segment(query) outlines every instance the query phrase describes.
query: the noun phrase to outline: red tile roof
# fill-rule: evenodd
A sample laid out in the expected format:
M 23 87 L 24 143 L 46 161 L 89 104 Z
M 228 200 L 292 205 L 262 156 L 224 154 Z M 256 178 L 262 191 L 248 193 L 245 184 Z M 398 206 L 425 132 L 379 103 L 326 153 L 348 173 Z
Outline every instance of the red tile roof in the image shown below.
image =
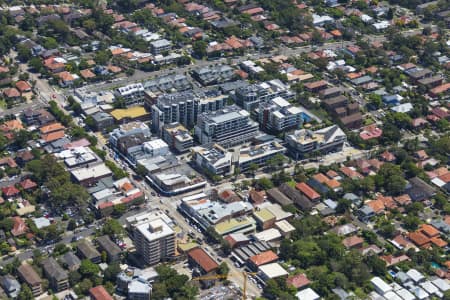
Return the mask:
M 315 200 L 320 198 L 320 194 L 315 191 L 315 190 L 305 183 L 303 182 L 299 183 L 297 183 L 295 187 L 301 192 L 307 196 L 310 200 Z
M 40 132 L 43 134 L 45 134 L 57 131 L 63 130 L 66 128 L 60 123 L 54 123 L 47 125 L 40 128 Z
M 41 137 L 44 141 L 48 143 L 48 142 L 52 142 L 57 140 L 63 138 L 65 135 L 64 131 L 58 131 L 56 132 L 52 132 L 47 134 L 43 134 Z
M 317 181 L 321 183 L 324 183 L 328 181 L 330 179 L 325 176 L 325 175 L 321 173 L 318 173 L 312 176 L 316 181 Z
M 0 125 L 0 130 L 2 130 L 4 132 L 17 131 L 23 129 L 25 129 L 24 128 L 21 121 L 16 119 L 8 121 L 7 121 Z
M 385 207 L 383 201 L 376 199 L 378 200 L 372 200 L 367 202 L 366 204 L 370 207 L 371 207 L 373 211 L 377 214 L 383 211 L 384 211 Z
M 358 247 L 362 245 L 364 241 L 365 240 L 360 237 L 356 236 L 352 236 L 345 238 L 342 242 L 345 247 L 347 248 L 351 248 Z
M 394 197 L 394 201 L 395 201 L 400 205 L 404 206 L 410 204 L 412 201 L 409 195 L 408 194 L 404 194 L 397 197 Z
M 8 88 L 4 90 L 3 93 L 6 96 L 4 97 L 11 98 L 20 97 L 20 92 L 15 88 Z
M 402 255 L 395 257 L 392 255 L 387 255 L 383 256 L 380 256 L 380 258 L 386 262 L 386 266 L 388 267 L 399 263 L 405 261 L 410 261 L 411 259 L 406 255 Z
M 3 196 L 10 197 L 14 196 L 19 194 L 21 192 L 15 187 L 13 186 L 10 186 L 2 188 L 2 192 Z
M 91 294 L 92 299 L 97 300 L 113 300 L 113 298 L 106 290 L 102 285 L 100 285 L 89 289 L 90 296 Z
M 32 189 L 37 187 L 37 184 L 33 181 L 30 179 L 25 179 L 24 181 L 20 182 L 20 186 L 25 190 L 27 190 Z
M 28 228 L 26 225 L 24 220 L 18 216 L 16 216 L 12 218 L 13 222 L 13 227 L 11 230 L 12 235 L 16 237 L 17 236 L 19 236 L 25 234 L 28 229 Z
M 435 228 L 434 226 L 427 224 L 422 224 L 419 230 L 424 234 L 429 237 L 431 238 L 432 237 L 439 236 L 440 232 L 440 231 Z
M 382 153 L 381 156 L 382 159 L 389 162 L 394 161 L 396 158 L 393 154 L 387 151 L 386 151 Z
M 11 168 L 15 168 L 17 167 L 17 163 L 10 157 L 5 157 L 1 159 L 0 160 L 0 166 L 8 165 Z
M 273 262 L 279 259 L 278 258 L 278 257 L 273 251 L 269 250 L 264 252 L 263 252 L 253 256 L 248 259 L 256 266 L 259 266 Z
M 253 203 L 258 204 L 262 203 L 265 201 L 266 197 L 266 192 L 264 191 L 258 191 L 254 189 L 252 189 L 249 193 L 250 199 Z
M 187 255 L 198 265 L 202 268 L 204 272 L 208 273 L 213 271 L 217 269 L 219 266 L 202 248 L 196 248 L 191 250 L 190 250 Z
M 439 237 L 433 237 L 432 239 L 431 237 L 431 242 L 438 247 L 442 248 L 447 246 L 448 243 L 444 241 L 444 240 Z
M 15 85 L 17 89 L 21 92 L 26 92 L 31 90 L 31 86 L 28 82 L 24 81 L 18 81 Z
M 304 287 L 305 287 L 311 283 L 310 281 L 305 274 L 296 274 L 298 275 L 291 276 L 286 279 L 287 286 L 288 285 L 290 285 L 296 288 L 296 289 L 300 289 Z
M 415 244 L 420 247 L 426 246 L 426 245 L 430 243 L 430 239 L 426 236 L 420 232 L 416 231 L 417 232 L 411 232 L 408 234 L 408 238 Z
M 85 79 L 94 78 L 96 76 L 91 70 L 87 69 L 83 70 L 81 70 L 80 73 L 81 77 L 83 77 Z

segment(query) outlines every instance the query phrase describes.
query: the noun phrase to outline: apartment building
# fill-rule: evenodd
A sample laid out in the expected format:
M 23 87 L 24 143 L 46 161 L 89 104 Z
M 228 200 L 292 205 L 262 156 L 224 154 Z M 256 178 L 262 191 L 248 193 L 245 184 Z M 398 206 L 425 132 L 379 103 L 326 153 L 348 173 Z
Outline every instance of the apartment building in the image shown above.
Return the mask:
M 34 297 L 37 297 L 43 293 L 42 284 L 42 280 L 41 278 L 33 268 L 32 266 L 26 263 L 25 263 L 18 267 L 17 272 L 19 277 L 22 281 L 28 285 L 31 290 Z
M 278 133 L 293 129 L 300 129 L 303 122 L 303 117 L 304 111 L 299 107 L 294 106 L 284 99 L 280 97 L 277 97 L 266 102 L 262 102 L 259 104 L 258 115 L 258 119 L 261 129 L 265 130 L 269 132 Z
M 234 75 L 234 69 L 227 65 L 215 65 L 213 66 L 209 66 L 203 67 L 196 69 L 192 72 L 192 77 L 199 81 L 203 85 L 208 85 L 222 83 L 226 82 L 232 79 Z
M 172 46 L 171 42 L 165 39 L 159 39 L 161 40 L 157 40 L 150 43 L 150 47 L 152 52 L 152 54 L 157 55 L 167 51 L 170 51 Z
M 48 258 L 43 260 L 42 265 L 44 273 L 48 280 L 51 288 L 56 291 L 59 292 L 69 288 L 69 278 L 68 274 L 57 262 L 52 256 Z
M 168 144 L 161 139 L 155 139 L 153 140 L 144 142 L 144 143 L 126 149 L 126 154 L 127 158 L 132 162 L 130 163 L 136 164 L 140 160 L 146 159 L 159 156 L 163 156 L 169 153 L 169 148 Z
M 304 129 L 296 131 L 292 134 L 287 135 L 285 139 L 287 143 L 288 148 L 294 157 L 298 159 L 305 157 L 305 155 L 315 152 L 319 152 L 324 153 L 336 150 L 341 150 L 346 140 L 346 135 L 336 124 L 316 131 L 313 131 Z
M 112 131 L 109 136 L 109 142 L 112 147 L 117 149 L 122 152 L 126 150 L 129 147 L 139 145 L 146 141 L 150 139 L 151 135 L 150 129 L 145 123 L 138 121 L 134 122 L 130 122 L 122 125 Z M 131 142 L 138 139 L 140 141 Z
M 195 127 L 195 136 L 201 144 L 213 143 L 217 143 L 224 147 L 229 147 L 241 144 L 249 141 L 258 134 L 258 124 L 250 119 L 250 115 L 249 112 L 240 108 L 235 105 L 233 105 L 218 111 L 201 114 L 198 118 L 197 124 Z
M 168 124 L 164 125 L 163 130 L 162 136 L 164 141 L 173 149 L 180 153 L 182 153 L 190 150 L 191 147 L 193 147 L 193 138 L 185 127 L 176 121 L 175 123 Z
M 134 84 L 130 84 L 116 89 L 115 93 L 117 97 L 119 97 L 124 100 L 126 107 L 131 106 L 142 105 L 144 102 L 145 94 L 143 85 L 140 83 L 136 83 Z
M 175 232 L 166 222 L 162 217 L 150 220 L 146 220 L 134 226 L 134 241 L 137 253 L 142 257 L 143 264 L 154 265 L 162 261 L 166 261 L 175 254 Z
M 205 170 L 211 174 L 218 175 L 228 175 L 232 173 L 232 162 L 233 154 L 217 144 L 213 144 L 204 147 L 200 146 L 192 148 L 193 159 L 199 168 Z
M 85 239 L 82 239 L 77 245 L 77 254 L 80 258 L 87 259 L 91 260 L 94 263 L 100 263 L 101 261 L 101 255 L 95 248 L 91 242 Z
M 232 96 L 237 105 L 238 105 L 250 112 L 258 108 L 259 103 L 268 101 L 277 97 L 280 97 L 288 100 L 293 98 L 295 94 L 290 91 L 287 85 L 286 85 L 279 80 L 271 80 L 263 83 L 248 85 L 236 89 Z
M 96 241 L 100 250 L 106 252 L 107 256 L 109 262 L 112 262 L 119 261 L 122 251 L 119 246 L 110 239 L 109 236 L 105 235 L 97 238 Z
M 156 132 L 161 133 L 163 126 L 172 123 L 177 122 L 188 128 L 192 128 L 196 123 L 199 114 L 207 112 L 211 112 L 219 110 L 225 107 L 227 103 L 227 97 L 217 90 L 209 90 L 193 91 L 191 90 L 182 92 L 169 94 L 164 94 L 158 97 L 155 104 L 152 107 L 152 129 Z
M 277 140 L 272 140 L 261 144 L 251 145 L 240 149 L 234 153 L 228 151 L 219 145 L 217 144 L 210 144 L 203 146 L 197 146 L 192 149 L 194 163 L 200 168 L 205 170 L 211 174 L 216 175 L 228 175 L 232 174 L 234 170 L 233 167 L 239 167 L 241 172 L 248 170 L 253 163 L 259 166 L 264 166 L 267 161 L 278 154 L 282 155 L 286 152 L 286 148 L 281 145 Z

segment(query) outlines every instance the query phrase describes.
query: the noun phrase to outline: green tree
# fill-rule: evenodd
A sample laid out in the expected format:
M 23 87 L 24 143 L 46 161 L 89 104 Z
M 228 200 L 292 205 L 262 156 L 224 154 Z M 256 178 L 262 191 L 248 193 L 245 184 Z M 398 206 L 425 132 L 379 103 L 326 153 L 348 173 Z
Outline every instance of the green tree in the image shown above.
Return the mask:
M 380 259 L 378 256 L 374 255 L 368 255 L 365 260 L 367 265 L 371 268 L 373 274 L 377 276 L 383 276 L 386 274 L 387 270 L 386 266 L 386 262 Z
M 113 215 L 116 216 L 122 216 L 127 210 L 127 206 L 125 204 L 121 203 L 120 204 L 114 205 L 113 210 Z
M 42 73 L 44 65 L 43 64 L 41 59 L 37 57 L 34 57 L 30 59 L 28 65 L 36 72 Z
M 72 231 L 76 229 L 77 225 L 76 226 L 76 221 L 74 219 L 70 219 L 67 226 L 67 230 Z
M 86 19 L 88 20 L 83 21 L 82 25 L 86 30 L 87 32 L 92 33 L 96 28 L 96 24 L 95 20 L 91 19 Z
M 257 185 L 261 188 L 265 190 L 267 190 L 273 188 L 274 186 L 273 182 L 269 179 L 265 177 L 264 177 L 257 180 Z
M 86 277 L 91 278 L 99 273 L 100 270 L 98 266 L 88 259 L 83 259 L 85 260 L 82 260 L 80 265 L 79 272 L 83 277 Z
M 120 224 L 118 220 L 112 218 L 108 218 L 105 222 L 102 228 L 103 235 L 104 234 L 111 236 L 116 236 L 120 237 L 124 235 L 125 233 L 125 231 L 121 224 Z
M 258 164 L 254 163 L 251 163 L 249 166 L 249 172 L 250 172 L 254 175 L 255 173 L 259 168 Z
M 44 37 L 43 46 L 47 49 L 56 49 L 58 46 L 58 42 L 52 37 L 46 37 L 45 39 Z
M 111 57 L 111 52 L 106 50 L 101 50 L 96 53 L 94 58 L 95 62 L 99 65 L 106 65 L 109 60 Z
M 412 231 L 417 229 L 421 221 L 418 217 L 413 215 L 414 214 L 409 214 L 405 217 L 404 217 L 403 221 L 405 229 Z
M 207 44 L 205 41 L 201 40 L 198 40 L 193 43 L 192 48 L 194 53 L 197 57 L 202 58 L 206 56 L 207 54 L 206 50 L 207 48 Z
M 31 290 L 27 284 L 23 283 L 21 286 L 21 289 L 19 294 L 18 295 L 18 299 L 21 300 L 30 300 L 34 299 L 33 294 Z
M 86 278 L 79 283 L 76 290 L 78 293 L 79 294 L 86 295 L 91 288 L 93 287 L 93 283 L 90 279 Z
M 138 176 L 142 177 L 142 178 L 146 176 L 147 172 L 147 169 L 141 164 L 137 164 L 136 170 L 135 171 Z
M 120 264 L 116 262 L 109 265 L 106 269 L 104 273 L 104 279 L 108 281 L 115 282 L 116 280 L 117 275 L 121 272 Z
M 230 271 L 229 267 L 226 262 L 222 262 L 219 266 L 219 268 L 217 272 L 218 274 L 223 275 L 228 275 L 229 271 Z
M 80 282 L 82 278 L 81 274 L 77 271 L 72 271 L 70 272 L 69 273 L 69 280 L 70 286 L 74 286 Z

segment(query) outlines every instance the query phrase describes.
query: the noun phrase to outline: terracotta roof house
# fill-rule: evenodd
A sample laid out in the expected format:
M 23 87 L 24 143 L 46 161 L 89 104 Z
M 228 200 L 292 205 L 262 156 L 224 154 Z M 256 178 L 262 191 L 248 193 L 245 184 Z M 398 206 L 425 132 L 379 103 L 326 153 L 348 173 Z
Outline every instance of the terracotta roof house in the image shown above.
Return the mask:
M 420 150 L 416 152 L 415 155 L 419 160 L 423 160 L 428 159 L 428 157 L 427 153 L 423 150 Z
M 16 119 L 12 120 L 7 121 L 0 125 L 0 130 L 4 132 L 18 131 L 24 129 L 24 128 L 21 121 Z
M 37 183 L 36 183 L 30 179 L 25 179 L 24 181 L 20 182 L 20 186 L 25 190 L 31 190 L 37 187 Z
M 439 237 L 434 237 L 430 239 L 431 243 L 436 246 L 442 248 L 446 247 L 448 244 L 448 243 L 444 241 L 444 240 Z
M 414 232 L 410 232 L 408 235 L 408 237 L 416 246 L 424 248 L 428 248 L 430 245 L 430 240 L 427 236 L 422 233 L 418 231 Z
M 396 203 L 392 197 L 390 196 L 380 196 L 376 199 L 382 201 L 383 205 L 388 209 L 393 209 L 398 207 Z
M 333 170 L 330 170 L 326 172 L 326 174 L 329 178 L 334 179 L 338 179 L 340 177 L 338 173 L 337 172 Z
M 249 193 L 249 199 L 252 203 L 256 204 L 260 204 L 264 202 L 266 199 L 266 193 L 264 190 L 260 191 L 255 190 L 257 189 L 252 189 Z
M 416 118 L 412 120 L 411 123 L 414 128 L 419 128 L 424 126 L 428 124 L 429 122 L 426 120 L 422 118 Z
M 402 249 L 408 249 L 414 247 L 414 244 L 413 244 L 402 235 L 399 234 L 391 240 L 391 244 L 392 242 L 397 248 Z
M 319 193 L 318 193 L 312 188 L 310 186 L 303 182 L 299 183 L 297 183 L 295 187 L 298 190 L 312 201 L 318 201 L 320 198 L 321 197 Z
M 419 229 L 419 231 L 420 231 L 424 234 L 430 238 L 436 237 L 440 235 L 440 231 L 433 226 L 428 224 L 422 224 Z
M 2 193 L 3 197 L 8 198 L 14 197 L 21 193 L 20 192 L 17 188 L 12 185 L 13 186 L 9 186 L 2 188 Z
M 412 203 L 412 201 L 409 195 L 408 194 L 404 194 L 393 198 L 399 205 L 404 206 L 408 205 Z
M 404 261 L 411 261 L 411 259 L 406 255 L 402 255 L 395 257 L 392 255 L 386 255 L 384 256 L 380 256 L 380 260 L 381 259 L 386 262 L 386 266 L 388 267 L 392 266 Z
M 49 134 L 44 134 L 41 136 L 42 140 L 43 140 L 47 143 L 49 143 L 55 141 L 64 137 L 65 135 L 64 131 L 56 131 L 58 132 L 47 133 Z
M 215 260 L 207 253 L 203 249 L 198 247 L 191 250 L 187 253 L 189 261 L 192 265 L 199 267 L 201 269 L 202 273 L 207 274 L 213 272 L 217 270 L 219 266 Z
M 363 179 L 364 177 L 364 176 L 355 170 L 349 167 L 344 166 L 340 168 L 340 170 L 343 174 L 352 179 Z
M 342 241 L 343 245 L 348 249 L 359 248 L 363 246 L 364 241 L 365 240 L 360 237 L 354 235 L 346 238 Z
M 20 91 L 15 88 L 8 88 L 4 90 L 3 93 L 4 96 L 9 99 L 13 99 L 20 98 L 21 96 Z
M 287 286 L 288 285 L 295 287 L 297 289 L 302 289 L 307 286 L 311 283 L 310 281 L 305 274 L 296 274 L 298 275 L 291 276 L 286 279 Z
M 221 192 L 220 192 L 218 196 L 221 201 L 229 203 L 234 202 L 240 201 L 241 199 L 234 191 L 230 190 L 225 190 Z
M 13 227 L 11 230 L 12 235 L 16 237 L 24 234 L 27 232 L 28 228 L 26 225 L 24 220 L 18 216 L 16 216 L 12 218 L 13 222 Z
M 96 76 L 91 70 L 87 69 L 83 70 L 81 70 L 80 73 L 81 77 L 85 79 L 90 79 L 95 77 Z
M 273 251 L 269 250 L 268 251 L 262 252 L 253 256 L 252 255 L 249 259 L 249 264 L 250 264 L 252 268 L 257 269 L 259 266 L 274 262 L 278 260 L 278 257 Z
M 386 151 L 381 154 L 381 157 L 384 161 L 389 162 L 395 161 L 396 159 L 395 155 L 388 151 Z
M 102 285 L 100 285 L 89 289 L 89 293 L 92 300 L 113 300 L 113 298 Z
M 16 81 L 15 87 L 21 92 L 19 93 L 23 93 L 30 92 L 32 87 L 31 86 L 28 82 L 22 80 L 17 82 Z
M 42 126 L 40 129 L 41 134 L 46 134 L 57 131 L 63 130 L 66 128 L 60 123 L 52 123 L 54 124 L 45 125 L 47 126 Z
M 382 200 L 376 199 L 378 200 L 373 200 L 366 202 L 366 205 L 370 207 L 375 213 L 375 214 L 379 214 L 385 211 L 385 206 Z
M 16 162 L 10 157 L 5 157 L 1 159 L 0 160 L 0 166 L 6 166 L 6 165 L 11 168 L 16 168 L 17 166 Z

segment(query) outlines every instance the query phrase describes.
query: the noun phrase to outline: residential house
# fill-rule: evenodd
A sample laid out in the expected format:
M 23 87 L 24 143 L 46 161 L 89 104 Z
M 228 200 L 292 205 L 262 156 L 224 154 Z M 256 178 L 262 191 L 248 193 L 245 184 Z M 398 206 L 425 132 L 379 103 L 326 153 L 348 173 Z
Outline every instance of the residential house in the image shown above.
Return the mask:
M 13 217 L 12 218 L 13 222 L 13 226 L 11 230 L 11 234 L 15 237 L 17 237 L 25 234 L 28 230 L 28 228 L 25 222 L 21 217 L 17 216 Z

